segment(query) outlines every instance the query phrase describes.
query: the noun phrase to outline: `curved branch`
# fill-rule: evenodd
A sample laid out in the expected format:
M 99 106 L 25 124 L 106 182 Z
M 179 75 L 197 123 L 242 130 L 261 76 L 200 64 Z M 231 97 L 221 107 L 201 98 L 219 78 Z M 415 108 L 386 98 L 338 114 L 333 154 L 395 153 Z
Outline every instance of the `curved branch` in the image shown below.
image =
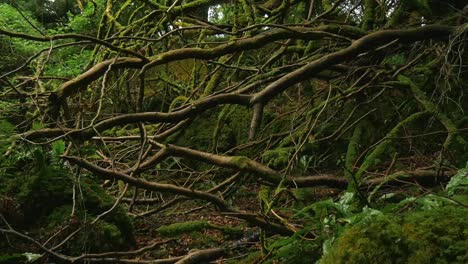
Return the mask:
M 204 200 L 210 202 L 215 205 L 219 208 L 224 211 L 230 211 L 235 210 L 222 199 L 215 195 L 204 192 L 193 190 L 186 188 L 180 187 L 170 184 L 164 184 L 151 182 L 140 178 L 135 178 L 128 175 L 122 172 L 109 170 L 103 168 L 95 165 L 81 158 L 73 156 L 62 156 L 62 158 L 80 167 L 102 176 L 103 177 L 109 179 L 117 179 L 137 187 L 149 190 L 178 194 L 195 199 L 199 199 Z
M 304 66 L 286 75 L 274 82 L 258 93 L 252 98 L 251 103 L 255 104 L 260 102 L 265 103 L 288 88 L 302 81 L 310 78 L 331 66 L 353 58 L 361 53 L 372 50 L 383 44 L 399 39 L 401 41 L 414 41 L 427 39 L 448 38 L 458 27 L 438 25 L 429 25 L 423 27 L 399 30 L 385 30 L 372 33 L 361 38 L 352 43 L 349 47 L 329 54 L 311 62 Z
M 81 91 L 86 90 L 88 84 L 102 76 L 108 69 L 113 70 L 124 68 L 131 68 L 138 69 L 142 67 L 145 63 L 145 61 L 139 58 L 121 57 L 122 58 L 112 59 L 100 62 L 82 74 L 73 79 L 62 84 L 58 91 L 54 93 L 57 101 L 62 101 L 68 97 L 73 95 Z
M 96 135 L 96 132 L 101 132 L 116 126 L 142 122 L 152 122 L 150 123 L 160 122 L 175 123 L 196 115 L 216 106 L 224 104 L 229 104 L 248 105 L 250 97 L 249 95 L 234 94 L 223 94 L 205 98 L 193 103 L 189 106 L 177 111 L 171 113 L 159 112 L 146 112 L 131 114 L 124 114 L 114 117 L 106 119 L 98 123 L 91 127 L 79 130 L 66 128 L 53 128 L 30 131 L 20 135 L 20 137 L 29 140 L 44 138 L 51 138 L 55 137 L 68 136 L 72 138 L 89 139 Z
M 185 48 L 167 51 L 152 57 L 150 62 L 141 58 L 140 59 L 123 57 L 118 59 L 112 69 L 125 68 L 135 68 L 145 70 L 155 66 L 175 61 L 192 58 L 206 60 L 213 59 L 224 55 L 241 51 L 250 50 L 262 47 L 275 41 L 289 38 L 296 39 L 312 40 L 321 38 L 330 37 L 330 33 L 338 34 L 355 38 L 358 31 L 354 27 L 346 26 L 322 26 L 317 28 L 296 27 L 292 27 L 288 29 L 277 29 L 268 31 L 253 37 L 240 39 L 212 48 L 205 49 L 199 48 Z M 108 66 L 114 63 L 115 59 L 110 59 L 101 62 L 71 81 L 63 84 L 56 93 L 59 100 L 63 100 L 72 95 L 84 90 L 87 85 L 100 77 Z M 80 86 L 84 88 L 81 89 L 75 89 Z M 79 85 L 74 84 L 79 81 Z

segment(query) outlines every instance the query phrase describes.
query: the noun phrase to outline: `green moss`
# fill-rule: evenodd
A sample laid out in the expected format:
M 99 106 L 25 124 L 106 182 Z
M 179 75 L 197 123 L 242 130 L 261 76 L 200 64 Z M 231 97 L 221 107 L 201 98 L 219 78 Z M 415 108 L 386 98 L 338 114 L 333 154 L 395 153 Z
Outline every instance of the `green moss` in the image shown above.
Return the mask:
M 59 228 L 69 221 L 71 216 L 73 199 L 73 181 L 70 177 L 67 169 L 59 164 L 49 165 L 43 161 L 29 172 L 22 172 L 30 175 L 12 178 L 9 187 L 3 192 L 13 196 L 18 203 L 22 219 L 14 222 L 14 224 L 33 233 L 44 228 L 48 230 Z M 105 248 L 111 250 L 126 249 L 135 243 L 133 232 L 133 224 L 123 207 L 117 206 L 114 210 L 106 215 L 96 227 L 89 227 L 91 231 L 100 237 L 94 237 L 93 241 L 98 244 L 109 244 Z M 76 203 L 74 220 L 78 223 L 85 224 L 113 206 L 115 199 L 106 193 L 104 189 L 91 178 L 82 175 L 79 185 L 80 191 L 76 198 Z M 78 245 L 82 244 L 84 233 L 70 240 L 69 249 L 78 254 L 82 252 Z M 106 233 L 101 235 L 92 228 L 97 228 Z M 103 247 L 94 247 L 89 251 L 102 250 Z M 36 156 L 45 155 L 40 151 Z M 64 237 L 57 237 L 64 239 L 67 235 L 63 233 Z
M 87 225 L 81 233 L 81 238 L 79 243 L 76 243 L 76 245 L 86 245 L 89 251 L 100 252 L 104 252 L 111 251 L 128 248 L 128 244 L 124 236 L 119 228 L 115 225 L 102 220 L 98 220 L 95 224 Z
M 10 255 L 0 255 L 0 264 L 14 264 L 27 263 L 27 259 L 24 255 L 20 254 L 14 254 Z
M 64 205 L 59 207 L 58 207 L 51 213 L 46 217 L 42 220 L 45 222 L 44 225 L 47 225 L 48 229 L 53 227 L 61 224 L 69 218 L 71 214 L 72 210 L 72 206 L 70 205 Z
M 353 182 L 352 179 L 353 166 L 356 161 L 358 157 L 358 153 L 359 143 L 362 133 L 362 127 L 363 126 L 359 125 L 355 127 L 353 134 L 348 144 L 347 153 L 346 151 L 345 170 L 345 175 L 350 182 Z
M 98 215 L 105 211 L 109 210 L 114 204 L 115 199 L 108 195 L 105 191 L 100 185 L 93 181 L 90 181 L 81 185 L 82 191 L 84 194 L 85 204 L 86 210 L 93 215 Z M 104 220 L 117 226 L 126 240 L 130 244 L 134 244 L 135 241 L 133 233 L 134 230 L 132 221 L 131 220 L 122 206 L 117 206 L 115 209 L 104 217 Z
M 315 241 L 306 240 L 298 239 L 294 239 L 289 243 L 273 251 L 273 256 L 269 260 L 265 262 L 270 264 L 279 263 L 315 263 L 320 257 L 320 249 L 321 245 Z
M 127 234 L 128 230 L 118 225 L 119 221 L 116 221 L 115 217 L 102 218 L 106 220 L 99 220 L 93 224 L 92 223 L 95 218 L 87 214 L 90 213 L 80 209 L 76 209 L 74 213 L 73 222 L 82 227 L 81 231 L 67 244 L 67 251 L 73 254 L 79 254 L 83 252 L 83 246 L 90 252 L 102 252 L 128 249 L 133 243 L 133 233 L 130 233 L 131 237 Z M 52 230 L 55 228 L 60 228 L 70 220 L 72 209 L 71 205 L 65 205 L 56 209 L 41 221 L 45 223 L 41 226 L 47 226 L 47 230 Z M 58 237 L 57 239 L 61 239 L 64 237 Z
M 412 212 L 402 217 L 398 217 L 386 215 L 378 215 L 349 228 L 344 233 L 334 244 L 330 250 L 322 259 L 323 264 L 334 263 L 467 263 L 468 259 L 468 231 L 468 209 L 461 207 L 447 207 L 424 211 Z
M 292 147 L 282 147 L 274 149 L 265 151 L 263 155 L 262 156 L 263 160 L 267 163 L 268 166 L 275 169 L 283 168 L 288 164 L 290 157 L 293 153 L 295 149 Z
M 453 142 L 455 138 L 460 145 L 467 145 L 463 138 L 457 136 L 457 128 L 453 121 L 440 110 L 436 104 L 432 103 L 422 90 L 413 82 L 408 77 L 401 75 L 398 76 L 399 81 L 406 85 L 410 87 L 412 92 L 418 101 L 424 108 L 427 111 L 434 115 L 445 127 L 447 129 L 448 135 L 444 143 L 444 148 L 448 149 Z
M 51 166 L 41 166 L 37 172 L 28 176 L 22 181 L 16 181 L 14 186 L 11 187 L 18 191 L 16 197 L 21 206 L 27 224 L 33 224 L 40 218 L 47 215 L 55 208 L 71 202 L 72 192 L 72 181 L 70 180 L 63 169 Z
M 248 157 L 242 156 L 233 156 L 231 159 L 233 163 L 237 165 L 239 168 L 243 169 L 247 167 L 250 160 Z
M 356 174 L 355 177 L 358 181 L 362 177 L 365 172 L 372 168 L 379 163 L 381 158 L 383 154 L 388 154 L 390 147 L 396 142 L 396 138 L 404 128 L 414 123 L 424 117 L 429 113 L 425 112 L 420 112 L 411 115 L 396 125 L 375 148 L 374 150 L 367 155 Z
M 183 234 L 198 232 L 202 231 L 206 229 L 213 229 L 218 230 L 230 236 L 237 236 L 243 233 L 241 228 L 237 227 L 223 226 L 215 225 L 210 223 L 206 220 L 200 220 L 196 221 L 190 221 L 181 223 L 177 223 L 159 227 L 157 230 L 158 233 L 163 236 L 175 236 Z
M 220 113 L 213 111 L 208 111 L 200 115 L 194 122 L 175 138 L 171 138 L 172 142 L 166 142 L 169 143 L 174 143 L 178 145 L 191 147 L 198 150 L 207 151 L 216 150 L 214 151 L 224 152 L 236 146 L 247 142 L 248 138 L 248 131 L 249 127 L 247 121 L 250 114 L 247 108 L 239 106 L 226 106 Z

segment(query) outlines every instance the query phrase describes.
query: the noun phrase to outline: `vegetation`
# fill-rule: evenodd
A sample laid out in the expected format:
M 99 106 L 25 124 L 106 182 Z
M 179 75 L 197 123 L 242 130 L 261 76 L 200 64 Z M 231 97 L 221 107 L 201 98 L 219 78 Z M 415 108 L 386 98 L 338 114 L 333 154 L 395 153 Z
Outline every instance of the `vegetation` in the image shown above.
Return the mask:
M 0 1 L 0 263 L 401 263 L 466 263 L 468 242 L 468 99 L 467 43 L 468 13 L 467 1 L 408 0 L 404 1 L 348 0 L 295 1 L 291 0 L 245 1 L 80 0 Z

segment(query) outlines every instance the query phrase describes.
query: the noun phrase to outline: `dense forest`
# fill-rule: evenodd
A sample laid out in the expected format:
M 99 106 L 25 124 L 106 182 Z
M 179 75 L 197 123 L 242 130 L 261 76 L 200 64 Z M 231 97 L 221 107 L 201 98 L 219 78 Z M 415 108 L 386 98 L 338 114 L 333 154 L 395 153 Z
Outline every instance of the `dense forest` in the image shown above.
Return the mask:
M 0 263 L 416 263 L 468 263 L 468 20 L 468 4 L 462 0 L 131 0 L 0 0 Z

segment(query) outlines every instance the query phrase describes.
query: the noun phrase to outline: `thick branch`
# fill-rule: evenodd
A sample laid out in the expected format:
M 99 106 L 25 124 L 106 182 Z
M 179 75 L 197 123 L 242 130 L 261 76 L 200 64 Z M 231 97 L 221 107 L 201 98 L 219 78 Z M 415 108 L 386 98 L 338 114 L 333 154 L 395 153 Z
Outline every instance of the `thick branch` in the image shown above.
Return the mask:
M 124 173 L 117 171 L 108 170 L 95 165 L 81 158 L 73 156 L 63 156 L 62 158 L 70 162 L 108 179 L 117 179 L 137 187 L 149 190 L 178 194 L 192 198 L 197 199 L 208 201 L 219 207 L 221 210 L 225 210 L 229 211 L 233 210 L 226 202 L 217 196 L 204 192 L 189 189 L 169 184 L 165 184 L 150 182 L 140 178 L 135 178 L 128 175 Z
M 79 92 L 86 90 L 88 84 L 96 80 L 100 77 L 107 71 L 110 66 L 112 71 L 113 70 L 125 68 L 132 68 L 137 69 L 141 68 L 145 64 L 144 60 L 137 58 L 121 57 L 123 58 L 112 59 L 101 62 L 97 64 L 82 74 L 73 79 L 62 84 L 58 91 L 53 95 L 57 97 L 57 101 L 62 101 L 68 97 L 73 95 Z
M 311 62 L 304 66 L 286 75 L 274 82 L 258 93 L 252 98 L 251 103 L 254 104 L 261 102 L 266 103 L 277 95 L 293 85 L 312 77 L 331 66 L 353 58 L 361 53 L 372 50 L 382 45 L 397 39 L 401 41 L 414 41 L 427 39 L 446 38 L 455 31 L 457 27 L 438 25 L 429 25 L 423 27 L 400 30 L 387 30 L 375 32 L 361 38 L 352 43 L 349 47 L 339 51 L 331 53 Z
M 196 115 L 216 106 L 224 104 L 230 104 L 247 105 L 250 98 L 250 95 L 228 94 L 223 94 L 205 98 L 199 101 L 193 103 L 189 106 L 177 111 L 169 113 L 159 112 L 147 112 L 131 114 L 124 114 L 114 117 L 106 119 L 96 124 L 95 126 L 80 130 L 63 128 L 42 129 L 28 132 L 20 135 L 20 137 L 30 140 L 45 138 L 59 137 L 65 135 L 74 138 L 89 139 L 96 135 L 96 131 L 101 132 L 116 126 L 142 122 L 148 122 L 153 123 L 160 122 L 175 123 Z
M 114 59 L 103 61 L 71 81 L 65 83 L 58 89 L 57 94 L 59 100 L 63 100 L 72 95 L 84 90 L 88 84 L 102 76 L 109 65 L 117 64 L 110 69 L 127 68 L 141 68 L 148 69 L 155 66 L 165 64 L 169 62 L 192 58 L 207 60 L 216 58 L 231 53 L 259 48 L 278 40 L 289 39 L 289 38 L 310 40 L 330 37 L 330 33 L 339 34 L 351 37 L 359 36 L 359 30 L 350 26 L 323 26 L 315 28 L 295 27 L 271 30 L 250 38 L 239 39 L 213 48 L 204 49 L 200 48 L 185 48 L 168 51 L 157 55 L 151 58 L 151 62 L 147 63 L 143 59 L 127 58 L 119 58 L 115 64 Z

